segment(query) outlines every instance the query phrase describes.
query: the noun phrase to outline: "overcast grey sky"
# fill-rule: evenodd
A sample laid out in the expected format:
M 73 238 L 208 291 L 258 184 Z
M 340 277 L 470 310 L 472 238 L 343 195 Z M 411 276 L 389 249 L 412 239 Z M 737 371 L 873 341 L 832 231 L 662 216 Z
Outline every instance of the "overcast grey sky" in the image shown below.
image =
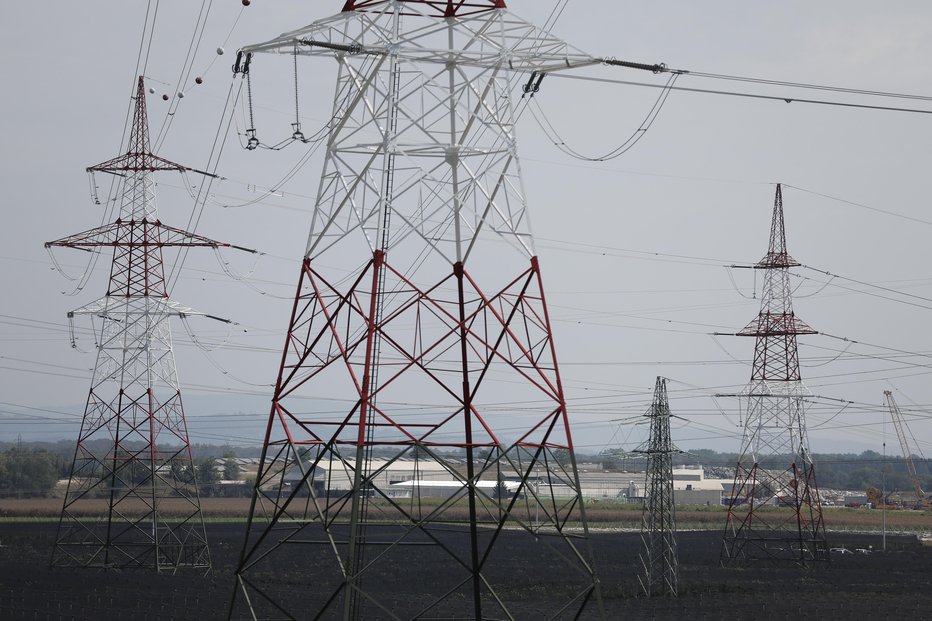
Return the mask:
M 775 181 L 783 182 L 790 253 L 803 264 L 884 288 L 835 279 L 803 268 L 795 311 L 817 330 L 897 351 L 860 344 L 847 344 L 826 336 L 803 337 L 800 349 L 806 383 L 816 395 L 858 402 L 843 411 L 836 401 L 822 400 L 810 408 L 810 440 L 814 451 L 899 449 L 881 404 L 883 389 L 894 390 L 920 440 L 932 433 L 930 392 L 932 276 L 929 272 L 929 150 L 932 115 L 791 103 L 676 91 L 642 141 L 624 156 L 609 163 L 582 163 L 559 152 L 527 114 L 518 127 L 519 146 L 576 439 L 584 451 L 637 443 L 645 431 L 611 422 L 646 410 L 656 374 L 668 376 L 673 411 L 689 420 L 673 432 L 681 447 L 738 450 L 737 404 L 708 395 L 739 389 L 749 378 L 753 340 L 708 335 L 743 328 L 758 311 L 749 272 L 734 271 L 735 289 L 723 264 L 757 262 L 766 248 Z M 107 260 L 101 260 L 85 289 L 65 297 L 75 286 L 54 271 L 41 243 L 99 225 L 103 210 L 91 203 L 84 168 L 118 154 L 146 6 L 143 0 L 11 2 L 0 25 L 4 67 L 2 174 L 4 224 L 0 228 L 0 440 L 74 437 L 95 356 L 70 348 L 65 312 L 104 295 Z M 662 0 L 652 2 L 571 0 L 553 32 L 591 54 L 667 65 L 688 70 L 931 96 L 932 6 L 919 0 L 890 3 L 844 0 L 770 2 Z M 214 200 L 207 205 L 197 232 L 267 252 L 254 266 L 251 257 L 228 255 L 236 271 L 253 273 L 250 287 L 226 277 L 211 254 L 192 255 L 172 296 L 187 305 L 241 322 L 233 331 L 206 320 L 190 321 L 199 340 L 221 347 L 207 354 L 175 323 L 176 350 L 192 435 L 198 441 L 257 443 L 270 396 L 321 165 L 317 155 L 278 194 L 244 207 L 221 207 L 260 198 L 304 153 L 247 153 L 233 136 L 224 153 Z M 157 93 L 149 99 L 153 135 L 158 133 L 169 107 L 160 95 L 185 91 L 159 155 L 196 167 L 205 166 L 229 87 L 233 51 L 339 11 L 343 0 L 255 0 L 244 10 L 238 0 L 215 0 L 188 84 L 176 85 L 201 2 L 161 0 L 146 76 Z M 537 102 L 568 144 L 583 152 L 607 152 L 635 130 L 658 94 L 655 89 L 553 78 L 545 81 Z M 256 75 L 257 127 L 271 137 L 290 133 L 290 73 L 281 67 Z M 932 102 L 844 95 L 683 76 L 677 86 L 932 110 Z M 302 122 L 317 128 L 328 118 L 334 75 L 332 63 L 312 60 L 302 67 Z M 186 227 L 194 203 L 175 176 L 159 179 L 160 216 L 168 224 Z M 557 0 L 509 0 L 510 10 L 534 23 L 544 24 Z M 598 66 L 583 75 L 660 84 L 662 76 Z M 67 272 L 80 275 L 87 264 L 84 253 L 59 251 L 55 255 Z M 88 352 L 94 341 L 81 331 L 78 346 Z

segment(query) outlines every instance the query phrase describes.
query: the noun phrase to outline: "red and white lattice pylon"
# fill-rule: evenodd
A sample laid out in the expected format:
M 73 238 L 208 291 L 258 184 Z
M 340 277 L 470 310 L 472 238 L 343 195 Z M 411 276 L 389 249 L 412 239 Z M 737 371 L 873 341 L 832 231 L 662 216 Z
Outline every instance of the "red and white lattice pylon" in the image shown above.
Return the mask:
M 211 563 L 200 507 L 193 460 L 173 353 L 169 317 L 201 314 L 170 300 L 163 263 L 164 248 L 218 247 L 227 245 L 161 223 L 157 213 L 152 172 L 187 172 L 193 170 L 157 156 L 150 152 L 144 81 L 139 77 L 128 153 L 88 169 L 120 176 L 120 217 L 113 223 L 45 244 L 51 246 L 113 253 L 106 296 L 69 314 L 98 317 L 97 360 L 77 443 L 52 557 L 52 565 L 103 568 L 145 568 L 171 572 L 185 566 L 209 570 Z
M 601 62 L 507 12 L 501 0 L 454 2 L 350 0 L 341 13 L 240 51 L 239 73 L 255 71 L 258 53 L 327 58 L 338 67 L 332 120 L 326 132 L 326 158 L 273 399 L 230 615 L 236 618 L 524 618 L 541 618 L 518 601 L 547 583 L 548 618 L 573 618 L 601 607 L 564 395 L 538 258 L 531 237 L 514 127 L 523 92 L 531 97 L 542 73 Z
M 803 565 L 826 562 L 829 558 L 821 503 L 806 432 L 804 401 L 808 393 L 801 380 L 797 336 L 817 333 L 793 313 L 789 268 L 801 265 L 787 253 L 781 185 L 777 184 L 768 253 L 754 268 L 762 271 L 764 277 L 760 314 L 737 335 L 756 338 L 751 380 L 741 397 L 746 406 L 746 418 L 741 450 L 729 502 L 721 558 L 723 564 L 760 561 L 797 563 Z

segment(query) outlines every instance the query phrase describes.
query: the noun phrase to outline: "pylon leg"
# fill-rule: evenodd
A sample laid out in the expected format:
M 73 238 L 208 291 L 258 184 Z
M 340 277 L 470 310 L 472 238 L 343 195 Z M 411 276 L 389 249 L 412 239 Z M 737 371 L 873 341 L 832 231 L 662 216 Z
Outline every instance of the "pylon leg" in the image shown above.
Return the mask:
M 489 618 L 518 615 L 506 593 L 525 580 L 560 576 L 558 618 L 575 618 L 587 605 L 597 586 L 587 539 L 569 536 L 570 521 L 582 507 L 566 413 L 536 261 L 497 293 L 485 294 L 460 264 L 432 287 L 419 288 L 378 253 L 342 290 L 305 260 L 272 409 L 231 614 L 236 617 L 280 613 L 293 616 L 338 615 L 342 618 L 415 618 L 426 617 Z M 499 405 L 494 380 L 507 379 L 509 394 L 524 394 L 533 405 L 511 413 Z M 374 320 L 374 290 L 382 270 L 388 291 L 397 292 L 378 322 Z M 319 403 L 298 396 L 330 393 L 330 388 L 354 393 L 352 401 Z M 283 561 L 306 577 L 300 596 L 278 571 Z M 377 364 L 372 347 L 378 341 L 382 347 Z M 408 386 L 420 386 L 414 401 Z M 520 544 L 520 554 L 502 551 Z

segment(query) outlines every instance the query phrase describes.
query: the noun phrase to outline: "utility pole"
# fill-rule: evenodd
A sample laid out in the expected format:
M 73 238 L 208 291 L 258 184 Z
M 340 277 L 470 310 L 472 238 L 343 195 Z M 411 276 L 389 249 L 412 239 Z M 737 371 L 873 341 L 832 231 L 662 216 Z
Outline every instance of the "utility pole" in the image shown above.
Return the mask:
M 646 479 L 646 499 L 642 517 L 641 533 L 643 548 L 641 555 L 642 574 L 639 578 L 645 596 L 677 596 L 678 580 L 678 564 L 675 511 L 673 484 L 673 455 L 684 453 L 673 445 L 670 430 L 670 413 L 665 378 L 657 377 L 651 409 L 647 416 L 650 420 L 650 435 L 645 447 L 633 451 L 646 455 L 647 462 Z
M 118 569 L 147 568 L 159 571 L 174 571 L 182 567 L 210 570 L 211 564 L 173 351 L 169 317 L 202 315 L 169 299 L 163 261 L 164 248 L 216 248 L 227 245 L 162 223 L 157 212 L 152 172 L 199 172 L 157 156 L 150 152 L 144 80 L 138 77 L 129 147 L 125 154 L 87 169 L 117 176 L 120 192 L 120 213 L 115 222 L 45 244 L 94 252 L 112 251 L 108 289 L 104 297 L 68 314 L 87 315 L 100 320 L 97 342 L 97 360 L 74 455 L 52 557 L 52 565 Z M 105 511 L 95 509 L 103 498 Z
M 777 184 L 768 252 L 753 268 L 762 271 L 764 281 L 759 316 L 736 335 L 755 338 L 755 349 L 750 382 L 742 396 L 747 405 L 743 440 L 729 501 L 721 558 L 723 565 L 753 562 L 788 562 L 806 566 L 829 561 L 821 503 L 806 431 L 804 400 L 807 392 L 801 380 L 797 336 L 817 333 L 793 313 L 789 268 L 801 265 L 787 253 L 781 185 Z
M 883 445 L 883 456 L 881 497 L 883 502 L 882 511 L 882 548 L 885 553 L 886 550 L 886 521 L 887 499 L 886 484 L 885 480 L 886 476 L 886 443 L 884 440 Z

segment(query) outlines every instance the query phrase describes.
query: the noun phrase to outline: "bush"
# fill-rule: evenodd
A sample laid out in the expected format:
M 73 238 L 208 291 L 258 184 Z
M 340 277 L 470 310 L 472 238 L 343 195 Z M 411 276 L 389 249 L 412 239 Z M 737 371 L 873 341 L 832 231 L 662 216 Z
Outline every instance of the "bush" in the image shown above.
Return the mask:
M 58 459 L 55 455 L 44 449 L 20 447 L 16 446 L 0 453 L 0 495 L 7 496 L 27 497 L 46 496 L 52 491 L 58 479 Z

